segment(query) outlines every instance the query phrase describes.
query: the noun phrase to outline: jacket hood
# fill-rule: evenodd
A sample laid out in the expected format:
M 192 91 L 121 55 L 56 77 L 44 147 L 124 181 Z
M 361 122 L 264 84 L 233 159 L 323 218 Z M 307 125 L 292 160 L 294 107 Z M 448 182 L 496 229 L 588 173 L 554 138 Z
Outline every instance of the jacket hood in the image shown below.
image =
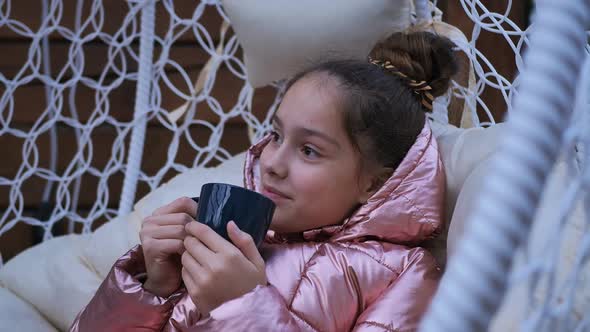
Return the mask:
M 299 234 L 275 234 L 270 231 L 267 240 L 284 242 L 296 239 L 311 241 L 329 241 L 333 242 L 360 241 L 373 239 L 400 244 L 414 244 L 436 236 L 442 225 L 445 182 L 444 172 L 436 141 L 427 120 L 424 127 L 406 156 L 392 175 L 374 195 L 340 224 L 309 230 Z M 250 148 L 247 155 L 244 170 L 245 188 L 259 192 L 260 186 L 259 157 L 271 138 L 266 137 Z

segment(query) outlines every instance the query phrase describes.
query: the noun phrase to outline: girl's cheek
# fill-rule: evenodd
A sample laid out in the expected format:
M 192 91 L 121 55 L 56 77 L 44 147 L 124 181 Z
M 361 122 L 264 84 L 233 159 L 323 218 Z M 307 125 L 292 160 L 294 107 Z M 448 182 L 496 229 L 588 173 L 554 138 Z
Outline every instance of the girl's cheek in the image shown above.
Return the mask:
M 291 169 L 292 182 L 298 191 L 305 193 L 311 194 L 326 187 L 325 182 L 330 180 L 329 174 L 323 174 L 317 169 L 317 166 L 310 165 L 305 163 L 299 160 Z

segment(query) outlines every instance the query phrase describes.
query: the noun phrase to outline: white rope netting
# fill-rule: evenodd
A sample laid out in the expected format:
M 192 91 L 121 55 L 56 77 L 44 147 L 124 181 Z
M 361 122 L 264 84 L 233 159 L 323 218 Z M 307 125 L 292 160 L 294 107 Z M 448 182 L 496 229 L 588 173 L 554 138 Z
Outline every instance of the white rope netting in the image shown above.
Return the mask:
M 223 30 L 221 35 L 215 35 L 223 27 L 214 25 L 215 31 L 207 31 L 202 18 L 205 14 L 221 22 L 227 20 L 218 1 L 203 1 L 192 6 L 191 12 L 179 12 L 172 1 L 148 2 L 123 2 L 119 9 L 124 13 L 117 28 L 105 25 L 107 14 L 104 1 L 77 0 L 75 26 L 65 26 L 63 1 L 46 0 L 40 25 L 34 30 L 11 16 L 19 2 L 0 0 L 0 27 L 30 42 L 27 58 L 17 72 L 10 76 L 0 73 L 0 138 L 15 137 L 22 145 L 22 164 L 12 174 L 0 178 L 8 208 L 0 216 L 0 236 L 20 223 L 43 228 L 44 240 L 51 238 L 55 222 L 68 220 L 72 232 L 76 223 L 82 225 L 82 233 L 90 232 L 94 223 L 101 218 L 112 219 L 118 212 L 113 206 L 111 184 L 124 176 L 133 186 L 122 195 L 120 213 L 129 211 L 135 199 L 135 183 L 142 183 L 153 189 L 174 174 L 198 166 L 225 160 L 231 155 L 221 142 L 226 126 L 242 121 L 255 130 L 253 138 L 257 138 L 265 118 L 258 119 L 247 107 L 255 92 L 245 81 L 245 70 L 242 60 L 238 57 L 239 47 L 235 36 Z M 40 81 L 46 89 L 47 100 L 38 103 L 48 105 L 35 116 L 34 125 L 24 131 L 13 121 L 15 114 L 28 111 L 19 107 L 18 90 Z M 44 187 L 43 202 L 50 202 L 51 210 L 45 221 L 26 214 L 28 197 L 23 196 L 23 188 L 33 179 L 41 179 Z M 144 145 L 146 126 L 163 126 L 169 134 L 149 140 L 168 155 L 166 163 L 149 172 L 141 167 L 143 148 L 149 154 L 154 146 Z M 50 72 L 50 39 L 60 39 L 67 44 L 67 59 L 57 71 Z M 189 54 L 208 63 L 199 88 L 194 83 L 202 71 L 183 67 L 176 58 L 175 51 L 185 59 Z M 238 95 L 219 101 L 225 87 L 214 84 L 220 70 L 225 77 L 233 75 L 232 84 L 241 84 Z M 73 131 L 77 146 L 76 154 L 68 155 L 59 150 L 58 132 Z M 105 47 L 103 66 L 98 73 L 87 74 L 90 58 L 97 44 Z M 130 83 L 137 86 L 135 113 L 131 105 L 118 105 L 113 95 L 129 92 Z M 81 190 L 96 192 L 93 206 L 82 215 L 78 210 L 78 201 Z M 96 160 L 105 156 L 94 156 L 97 144 L 111 144 L 109 160 L 105 165 L 97 165 Z M 154 10 L 164 13 L 166 29 L 158 34 L 154 33 Z M 77 99 L 80 89 L 93 96 L 94 105 L 79 105 Z M 186 109 L 186 115 L 178 121 L 171 120 L 170 112 L 181 106 Z M 46 147 L 47 134 L 51 134 L 50 163 L 39 156 L 48 154 L 40 146 Z M 192 45 L 179 49 L 173 47 L 178 43 L 187 44 L 188 39 Z M 89 177 L 93 178 L 94 187 L 81 182 Z M 98 140 L 110 132 L 108 143 Z M 79 118 L 80 108 L 88 117 Z M 142 10 L 150 16 L 140 19 Z M 241 139 L 249 141 L 246 131 Z M 137 48 L 142 38 L 141 51 Z M 63 167 L 59 169 L 57 159 Z
M 466 14 L 473 23 L 473 29 L 466 43 L 454 40 L 457 45 L 467 56 L 475 74 L 476 79 L 473 87 L 465 86 L 455 83 L 453 85 L 453 94 L 464 97 L 471 116 L 471 122 L 478 126 L 488 126 L 496 123 L 491 109 L 481 96 L 486 89 L 494 89 L 500 92 L 507 108 L 512 104 L 513 93 L 518 85 L 518 78 L 513 80 L 510 73 L 502 72 L 496 68 L 492 54 L 485 54 L 477 48 L 477 42 L 482 32 L 492 33 L 502 37 L 501 43 L 508 45 L 514 56 L 517 71 L 522 70 L 522 58 L 523 48 L 528 44 L 527 32 L 510 18 L 513 2 L 509 0 L 504 11 L 500 12 L 491 11 L 478 0 L 464 0 L 460 2 Z
M 228 149 L 227 137 L 247 143 L 259 139 L 268 126 L 269 119 L 281 98 L 283 85 L 278 83 L 269 89 L 254 90 L 248 83 L 239 45 L 219 0 L 203 0 L 192 5 L 188 11 L 186 4 L 174 0 L 121 2 L 118 25 L 107 19 L 114 14 L 106 10 L 107 2 L 100 0 L 76 0 L 73 23 L 68 21 L 65 12 L 71 13 L 62 0 L 42 0 L 43 13 L 35 27 L 24 24 L 15 13 L 20 1 L 0 0 L 0 30 L 30 42 L 26 56 L 19 68 L 10 74 L 0 73 L 0 145 L 18 141 L 21 164 L 9 174 L 0 174 L 0 194 L 8 207 L 0 214 L 0 237 L 18 225 L 25 224 L 43 229 L 43 240 L 51 239 L 56 224 L 66 222 L 69 232 L 90 232 L 98 223 L 129 211 L 136 200 L 138 188 L 149 192 L 174 175 L 195 167 L 227 160 L 233 154 Z M 590 126 L 588 100 L 580 97 L 574 119 L 565 134 L 562 157 L 571 166 L 567 192 L 555 205 L 561 212 L 546 239 L 553 245 L 538 246 L 544 251 L 524 254 L 523 269 L 515 273 L 513 283 L 524 280 L 530 282 L 528 326 L 539 326 L 531 321 L 550 318 L 572 324 L 572 301 L 582 301 L 588 310 L 588 289 L 578 293 L 582 271 L 589 268 L 590 236 L 586 236 L 577 243 L 575 263 L 567 273 L 558 268 L 560 251 L 555 241 L 567 226 L 569 214 L 582 200 L 587 211 L 590 171 L 588 150 Z M 494 124 L 493 111 L 482 96 L 486 90 L 497 90 L 509 110 L 521 82 L 510 73 L 501 73 L 490 54 L 483 54 L 477 47 L 478 39 L 483 32 L 499 35 L 513 52 L 518 71 L 523 69 L 522 53 L 528 46 L 530 32 L 509 19 L 512 1 L 501 11 L 490 11 L 479 0 L 460 0 L 461 5 L 473 23 L 473 29 L 464 42 L 453 40 L 467 57 L 473 69 L 471 84 L 454 83 L 452 93 L 465 101 L 469 114 L 463 122 L 485 127 Z M 37 113 L 31 126 L 23 129 L 15 120 L 17 113 L 26 112 L 18 95 L 32 84 L 42 84 L 46 93 L 45 100 L 38 100 L 44 107 Z M 32 184 L 41 189 L 47 212 L 43 219 L 30 214 L 32 198 L 24 194 Z M 104 46 L 103 63 L 98 71 L 91 72 L 89 61 L 98 45 Z M 66 59 L 52 59 L 50 50 L 55 39 L 67 46 Z M 440 98 L 435 105 L 435 118 L 444 121 L 449 98 Z M 167 155 L 165 164 L 147 167 L 145 163 L 155 152 Z M 93 194 L 92 206 L 83 212 L 79 207 L 80 195 L 89 192 Z M 135 93 L 135 106 L 117 103 L 117 95 Z M 76 140 L 76 151 L 61 151 L 60 139 Z M 93 95 L 93 105 L 81 105 L 77 98 L 83 93 Z M 222 80 L 233 86 L 236 95 L 229 97 L 223 92 L 229 88 L 215 84 Z M 561 307 L 554 305 L 563 293 L 572 292 Z M 550 289 L 544 297 L 535 297 L 540 286 Z M 254 102 L 260 93 L 273 102 L 265 103 Z M 99 151 L 108 153 L 107 163 L 99 162 Z M 149 135 L 153 127 L 161 127 L 157 139 Z M 123 185 L 120 202 L 113 188 Z M 249 131 L 235 131 L 239 124 L 246 124 Z M 588 96 L 588 85 L 577 94 Z M 187 54 L 197 62 L 186 63 Z M 104 133 L 109 133 L 108 144 L 104 140 Z

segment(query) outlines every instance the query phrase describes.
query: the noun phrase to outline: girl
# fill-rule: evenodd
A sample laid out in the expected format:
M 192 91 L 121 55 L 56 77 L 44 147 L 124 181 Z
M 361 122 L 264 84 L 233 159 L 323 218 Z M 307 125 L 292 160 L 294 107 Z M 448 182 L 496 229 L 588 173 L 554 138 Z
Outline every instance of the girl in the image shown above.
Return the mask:
M 119 259 L 89 304 L 78 316 L 71 331 L 402 331 L 414 331 L 437 286 L 441 273 L 430 253 L 416 245 L 436 236 L 442 225 L 444 178 L 436 142 L 425 118 L 425 111 L 431 111 L 433 98 L 447 91 L 450 78 L 457 70 L 450 41 L 426 32 L 394 34 L 373 49 L 368 62 L 338 61 L 324 63 L 299 74 L 292 80 L 282 103 L 274 117 L 272 134 L 250 148 L 245 167 L 245 186 L 271 198 L 277 206 L 269 234 L 259 253 L 251 238 L 231 223 L 227 226 L 231 244 L 205 226 L 194 221 L 197 205 L 191 199 L 181 198 L 157 210 L 145 220 L 140 234 L 141 244 Z

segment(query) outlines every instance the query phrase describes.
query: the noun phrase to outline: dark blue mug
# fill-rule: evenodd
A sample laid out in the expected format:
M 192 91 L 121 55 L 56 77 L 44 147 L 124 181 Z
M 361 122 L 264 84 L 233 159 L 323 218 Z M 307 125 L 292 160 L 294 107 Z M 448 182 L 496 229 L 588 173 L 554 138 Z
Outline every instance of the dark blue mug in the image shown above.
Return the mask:
M 198 206 L 196 220 L 201 223 L 206 224 L 218 234 L 230 242 L 227 232 L 227 223 L 232 220 L 243 231 L 251 235 L 257 247 L 262 243 L 271 223 L 276 205 L 272 200 L 256 192 L 240 187 L 228 184 L 220 183 L 209 183 L 202 186 L 200 196 L 192 199 L 198 202 Z

